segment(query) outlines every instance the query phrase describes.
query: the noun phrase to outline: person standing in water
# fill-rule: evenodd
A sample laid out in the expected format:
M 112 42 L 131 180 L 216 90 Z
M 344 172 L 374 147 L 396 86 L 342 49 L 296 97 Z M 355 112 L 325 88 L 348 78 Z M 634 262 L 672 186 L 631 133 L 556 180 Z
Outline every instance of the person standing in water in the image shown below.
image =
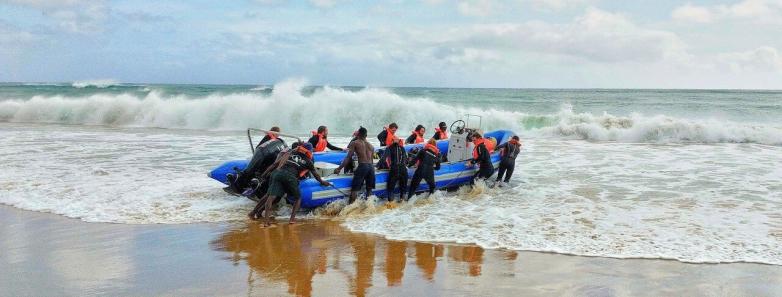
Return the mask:
M 358 160 L 358 165 L 355 169 L 351 187 L 349 203 L 353 203 L 356 199 L 359 191 L 366 184 L 366 193 L 367 197 L 372 195 L 372 191 L 375 187 L 375 173 L 373 163 L 374 148 L 367 140 L 367 132 L 366 128 L 360 127 L 356 135 L 356 139 L 349 144 L 348 148 L 348 152 L 338 168 L 333 171 L 337 175 L 348 163 L 352 162 L 354 154 Z
M 327 139 L 328 135 L 328 128 L 325 126 L 319 126 L 317 130 L 312 132 L 312 137 L 308 141 L 313 147 L 315 152 L 320 152 L 325 151 L 326 148 L 333 151 L 344 151 L 343 149 L 335 146 L 329 143 Z
M 264 211 L 264 226 L 269 226 L 271 223 L 270 217 L 273 203 L 277 198 L 287 194 L 295 200 L 289 223 L 295 223 L 295 216 L 301 205 L 301 195 L 299 187 L 299 183 L 300 179 L 304 179 L 308 174 L 312 174 L 315 179 L 323 186 L 331 186 L 329 182 L 321 179 L 314 167 L 312 156 L 312 146 L 308 143 L 302 143 L 277 160 L 273 166 L 274 170 L 270 173 L 270 180 L 264 207 L 259 203 L 256 207 L 249 215 L 250 218 L 254 218 L 259 217 L 260 211 Z
M 384 154 L 385 158 L 385 164 L 389 171 L 387 181 L 387 199 L 389 202 L 393 200 L 393 192 L 397 183 L 399 184 L 400 194 L 400 201 L 404 198 L 407 185 L 408 174 L 407 169 L 408 156 L 401 139 L 395 137 L 393 143 L 386 149 Z
M 419 151 L 414 160 L 415 164 L 417 168 L 413 176 L 408 193 L 408 200 L 414 195 L 416 190 L 420 184 L 421 180 L 425 180 L 429 188 L 429 193 L 433 194 L 436 189 L 434 174 L 435 171 L 440 169 L 440 152 L 436 145 L 437 143 L 435 139 L 430 139 L 423 149 Z
M 410 136 L 406 139 L 405 143 L 408 144 L 415 144 L 422 143 L 424 142 L 424 138 L 425 129 L 423 125 L 417 125 L 417 126 Z
M 469 166 L 479 165 L 479 169 L 473 177 L 470 185 L 474 185 L 474 181 L 476 178 L 487 179 L 491 177 L 494 172 L 494 168 L 491 160 L 491 156 L 489 151 L 485 143 L 486 141 L 479 133 L 475 133 L 472 135 L 473 139 L 474 148 L 472 153 L 473 157 L 467 164 Z
M 499 146 L 498 147 L 501 157 L 496 180 L 498 183 L 502 180 L 504 175 L 505 177 L 503 182 L 506 184 L 509 182 L 514 171 L 515 163 L 516 158 L 520 152 L 521 146 L 519 137 L 514 135 L 509 141 Z M 498 185 L 502 186 L 504 184 L 501 183 Z

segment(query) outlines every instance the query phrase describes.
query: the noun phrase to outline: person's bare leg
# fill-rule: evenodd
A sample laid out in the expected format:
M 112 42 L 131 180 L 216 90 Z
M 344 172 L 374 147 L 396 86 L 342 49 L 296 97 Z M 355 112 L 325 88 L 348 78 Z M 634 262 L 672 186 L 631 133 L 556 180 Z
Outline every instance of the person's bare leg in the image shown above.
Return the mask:
M 268 197 L 268 195 L 264 195 L 259 201 L 252 211 L 248 214 L 249 219 L 253 220 L 257 220 L 261 217 L 263 209 L 264 209 L 266 202 L 265 202 Z
M 274 196 L 269 196 L 268 198 L 267 196 L 265 210 L 263 213 L 264 215 L 264 226 L 270 226 L 271 224 L 270 217 L 272 210 L 272 204 L 276 197 Z
M 289 224 L 295 224 L 295 216 L 300 207 L 301 203 L 301 197 L 297 197 L 296 202 L 294 205 L 289 222 Z

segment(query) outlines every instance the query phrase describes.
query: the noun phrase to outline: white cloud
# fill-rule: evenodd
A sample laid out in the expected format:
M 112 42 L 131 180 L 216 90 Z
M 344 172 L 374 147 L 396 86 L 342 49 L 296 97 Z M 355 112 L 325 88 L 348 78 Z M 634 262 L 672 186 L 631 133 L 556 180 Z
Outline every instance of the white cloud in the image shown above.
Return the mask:
M 782 0 L 744 0 L 731 5 L 722 5 L 700 6 L 689 3 L 678 7 L 672 11 L 671 15 L 674 20 L 686 22 L 710 23 L 720 20 L 731 19 L 735 20 L 740 19 L 746 19 L 758 22 L 778 22 L 782 16 Z
M 63 0 L 59 1 L 55 0 L 7 0 L 8 3 L 39 10 L 45 15 L 49 17 L 57 23 L 58 27 L 68 32 L 86 34 L 99 32 L 103 32 L 103 23 L 108 17 L 109 9 L 104 0 Z
M 335 0 L 310 0 L 310 3 L 313 5 L 317 7 L 324 8 L 328 8 L 332 7 L 337 4 L 337 1 Z
M 744 52 L 726 53 L 717 55 L 716 62 L 727 67 L 734 72 L 753 72 L 760 71 L 765 72 L 772 71 L 782 71 L 782 56 L 776 48 L 767 46 L 763 46 L 756 49 Z
M 525 0 L 532 4 L 535 8 L 547 10 L 560 10 L 568 8 L 581 6 L 592 1 L 588 0 Z
M 492 0 L 463 0 L 458 3 L 457 6 L 458 11 L 463 15 L 468 16 L 483 17 L 488 16 L 496 12 L 497 9 L 499 9 L 500 4 Z

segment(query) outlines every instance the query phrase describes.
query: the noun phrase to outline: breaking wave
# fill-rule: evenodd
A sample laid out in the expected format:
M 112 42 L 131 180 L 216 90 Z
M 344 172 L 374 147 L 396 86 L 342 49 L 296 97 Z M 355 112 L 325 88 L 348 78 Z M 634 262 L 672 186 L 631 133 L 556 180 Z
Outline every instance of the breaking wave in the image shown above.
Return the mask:
M 97 80 L 92 80 L 76 81 L 71 84 L 72 87 L 77 88 L 86 88 L 90 87 L 99 88 L 105 88 L 117 85 L 119 84 L 119 82 L 115 80 L 111 79 L 99 79 Z
M 782 127 L 769 124 L 756 124 L 708 119 L 686 119 L 662 115 L 651 116 L 638 113 L 622 116 L 575 112 L 570 105 L 564 104 L 558 112 L 550 114 L 530 114 L 523 112 L 523 105 L 504 109 L 457 106 L 422 97 L 404 97 L 385 89 L 371 88 L 353 91 L 335 87 L 324 87 L 311 92 L 302 92 L 304 81 L 287 81 L 274 86 L 268 94 L 248 91 L 243 93 L 215 93 L 200 97 L 181 95 L 167 95 L 154 89 L 144 94 L 93 94 L 80 97 L 54 96 L 35 96 L 28 100 L 0 100 L 0 121 L 170 128 L 224 130 L 242 130 L 248 127 L 280 126 L 289 132 L 304 133 L 319 125 L 328 125 L 335 134 L 348 134 L 362 125 L 374 131 L 391 122 L 398 122 L 405 132 L 419 123 L 431 128 L 441 121 L 451 122 L 468 113 L 482 115 L 484 130 L 501 129 L 512 129 L 524 137 L 551 137 L 597 141 L 664 143 L 756 143 L 782 146 Z M 82 86 L 109 86 L 110 82 L 93 82 L 78 84 Z

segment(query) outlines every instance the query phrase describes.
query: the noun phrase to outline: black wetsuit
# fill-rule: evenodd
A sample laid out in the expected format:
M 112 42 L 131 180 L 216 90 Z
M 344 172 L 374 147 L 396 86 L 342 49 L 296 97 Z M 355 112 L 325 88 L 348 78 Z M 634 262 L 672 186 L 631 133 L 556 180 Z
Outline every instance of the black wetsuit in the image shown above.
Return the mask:
M 260 144 L 256 147 L 254 155 L 245 168 L 232 182 L 229 178 L 229 183 L 231 187 L 235 192 L 240 193 L 247 187 L 251 179 L 257 177 L 265 171 L 267 167 L 271 165 L 276 159 L 278 154 L 286 148 L 284 141 L 280 139 L 269 141 Z
M 385 147 L 386 145 L 386 139 L 388 134 L 387 130 L 384 129 L 384 130 L 380 132 L 377 136 L 377 140 L 378 139 L 380 143 L 380 147 Z
M 319 137 L 317 135 L 313 135 L 308 141 L 311 145 L 312 143 L 313 148 L 317 147 L 318 141 L 319 141 Z M 326 140 L 326 145 L 329 150 L 338 151 L 343 151 L 343 149 L 332 145 L 332 143 L 331 145 L 325 137 L 324 140 L 325 142 Z
M 385 166 L 389 169 L 387 181 L 387 194 L 388 202 L 392 200 L 394 190 L 397 183 L 399 184 L 400 194 L 400 199 L 404 198 L 405 191 L 406 191 L 408 175 L 407 168 L 407 153 L 404 148 L 398 144 L 392 144 L 391 146 L 387 147 L 384 154 L 385 158 Z
M 518 145 L 514 145 L 509 142 L 507 142 L 496 148 L 499 150 L 503 149 L 504 151 L 501 157 L 499 166 L 498 170 L 497 181 L 502 180 L 504 174 L 505 176 L 504 182 L 508 183 L 514 171 L 515 165 L 515 161 L 520 151 L 520 147 Z
M 273 139 L 268 135 L 265 135 L 256 147 L 257 147 Z
M 494 173 L 494 169 L 493 165 L 491 161 L 491 156 L 485 144 L 481 143 L 475 148 L 478 152 L 477 158 L 472 159 L 472 163 L 479 165 L 479 169 L 473 177 L 473 182 L 470 183 L 474 185 L 474 180 L 477 178 L 488 179 Z
M 411 135 L 406 138 L 405 143 L 408 144 L 415 144 L 418 137 L 418 134 L 416 133 L 412 133 Z
M 440 169 L 440 154 L 429 149 L 421 149 L 412 162 L 419 164 L 413 176 L 408 193 L 408 199 L 413 195 L 420 184 L 421 180 L 424 179 L 429 187 L 429 194 L 433 193 L 436 189 L 434 174 L 435 171 Z

